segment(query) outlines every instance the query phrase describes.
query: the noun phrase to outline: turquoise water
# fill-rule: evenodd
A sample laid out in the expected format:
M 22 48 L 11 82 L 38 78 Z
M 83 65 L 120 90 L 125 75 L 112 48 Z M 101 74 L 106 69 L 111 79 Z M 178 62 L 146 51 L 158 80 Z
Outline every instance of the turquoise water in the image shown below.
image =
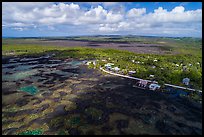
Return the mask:
M 2 75 L 2 80 L 5 81 L 15 81 L 27 78 L 28 77 L 38 73 L 39 72 L 35 69 L 31 69 L 33 70 L 23 71 L 18 72 L 8 75 Z
M 6 64 L 2 64 L 2 82 L 16 82 L 15 89 L 19 89 L 19 91 L 27 92 L 28 93 L 33 95 L 37 93 L 39 91 L 46 90 L 44 89 L 49 90 L 50 86 L 54 86 L 49 84 L 49 80 L 54 83 L 57 84 L 61 83 L 60 79 L 61 80 L 65 80 L 64 79 L 74 75 L 75 73 L 63 71 L 60 69 L 74 69 L 75 67 L 79 67 L 79 65 L 83 64 L 83 61 L 78 61 L 64 62 L 60 60 L 49 60 L 49 59 L 45 62 L 44 60 L 32 61 L 36 59 L 37 58 L 24 58 L 20 60 L 24 62 L 22 63 L 17 61 L 16 63 L 12 63 L 12 59 L 10 59 L 11 63 Z M 45 81 L 48 81 L 48 83 L 44 84 Z M 50 62 L 53 64 L 48 64 L 48 62 Z M 54 79 L 54 81 L 51 80 Z M 34 85 L 29 85 L 32 84 Z M 14 87 L 10 87 L 13 88 L 14 88 Z
M 37 87 L 32 85 L 30 86 L 21 87 L 20 90 L 31 94 L 33 95 L 37 93 L 38 91 Z
M 69 64 L 73 66 L 77 66 L 83 64 L 83 61 L 72 61 L 65 64 Z

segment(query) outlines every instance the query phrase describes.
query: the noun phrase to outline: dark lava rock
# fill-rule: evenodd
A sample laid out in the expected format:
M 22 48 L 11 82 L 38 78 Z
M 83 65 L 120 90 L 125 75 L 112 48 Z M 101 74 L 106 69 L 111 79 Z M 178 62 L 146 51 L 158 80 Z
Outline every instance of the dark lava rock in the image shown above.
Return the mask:
M 95 135 L 95 132 L 92 130 L 90 130 L 86 132 L 86 135 Z
M 63 82 L 68 79 L 65 77 L 59 77 L 59 81 L 62 82 Z
M 36 119 L 31 120 L 28 125 L 33 125 L 31 124 L 36 123 L 42 125 L 45 123 L 45 119 L 40 118 L 36 118 Z M 50 120 L 49 119 L 49 121 L 50 121 Z M 46 121 L 46 123 L 47 123 L 47 122 Z M 27 125 L 26 124 L 26 126 L 27 126 Z
M 38 79 L 37 82 L 42 82 L 43 81 L 47 79 Z
M 144 114 L 140 115 L 141 120 L 142 118 L 143 123 L 147 124 L 151 124 L 152 122 L 152 115 L 150 114 Z
M 7 121 L 2 121 L 2 125 L 7 124 L 9 124 L 16 121 L 12 120 L 5 120 Z
M 181 134 L 181 132 L 177 129 L 173 126 L 175 125 L 171 125 L 173 124 L 167 122 L 164 120 L 159 120 L 155 123 L 157 124 L 155 125 L 157 129 L 163 133 L 168 135 L 172 135 Z
M 26 114 L 32 114 L 29 112 L 33 111 L 30 109 L 25 109 L 27 110 L 22 110 L 15 112 L 4 112 L 5 116 L 12 117 L 21 115 Z
M 11 58 L 12 60 L 12 57 L 11 57 L 2 57 L 2 64 L 8 64 Z
M 101 131 L 107 133 L 111 131 L 112 130 L 114 129 L 108 125 L 104 126 L 101 128 Z
M 3 136 L 4 135 L 15 135 L 16 130 L 18 130 L 18 128 L 9 128 L 2 131 Z
M 27 80 L 25 80 L 25 83 L 28 84 L 32 84 L 34 82 Z
M 44 85 L 49 84 L 54 84 L 56 83 L 50 80 L 49 80 L 43 83 Z
M 13 72 L 7 72 L 4 74 L 13 74 Z
M 10 65 L 12 66 L 8 66 L 7 68 L 12 69 L 16 67 L 15 65 Z
M 56 102 L 60 102 L 61 98 L 53 98 L 53 101 Z
M 46 92 L 42 94 L 44 97 L 47 97 L 52 95 L 54 93 L 50 92 Z
M 19 120 L 18 121 L 19 123 L 24 122 L 25 117 L 23 118 L 22 118 Z
M 2 93 L 5 95 L 14 94 L 12 93 L 17 93 L 17 91 L 13 90 L 6 89 L 2 89 Z
M 161 109 L 161 105 L 159 103 L 155 102 L 150 102 L 152 106 L 153 106 L 158 109 Z
M 34 105 L 39 104 L 43 101 L 40 100 L 38 100 L 34 103 L 32 104 Z
M 43 111 L 48 108 L 49 108 L 49 104 L 45 104 L 43 105 L 39 108 L 32 111 L 32 113 L 39 113 Z
M 70 130 L 68 131 L 70 135 L 81 135 L 81 131 L 76 128 L 70 128 L 72 129 L 68 129 Z
M 67 115 L 68 112 L 65 110 L 65 106 L 67 105 L 60 105 L 56 107 L 53 112 L 48 114 L 47 116 L 48 118 L 51 117 L 62 116 Z
M 74 69 L 75 68 L 71 68 L 67 69 L 62 69 L 62 71 L 66 72 L 75 73 L 79 73 L 80 70 L 78 68 Z
M 65 92 L 60 92 L 60 96 L 66 96 L 68 94 Z
M 202 135 L 202 129 L 195 128 L 191 128 L 194 130 L 191 132 L 191 135 Z
M 34 95 L 27 94 L 25 95 L 22 96 L 24 97 L 32 97 Z
M 120 131 L 121 128 L 127 128 L 129 123 L 129 121 L 127 120 L 118 120 L 116 121 L 117 127 Z
M 19 99 L 15 102 L 16 104 L 16 105 L 20 107 L 24 106 L 30 102 L 30 100 L 26 99 Z
M 167 109 L 168 110 L 171 112 L 175 112 L 176 110 L 176 108 L 172 106 L 168 106 Z

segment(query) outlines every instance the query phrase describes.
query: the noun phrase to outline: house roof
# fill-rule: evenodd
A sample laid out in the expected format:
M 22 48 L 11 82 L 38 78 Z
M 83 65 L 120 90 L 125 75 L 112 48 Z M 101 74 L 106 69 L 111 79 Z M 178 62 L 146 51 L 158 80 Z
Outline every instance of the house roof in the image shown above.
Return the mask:
M 112 68 L 115 70 L 120 70 L 120 68 L 116 67 Z
M 191 80 L 189 78 L 185 78 L 184 77 L 183 82 L 189 82 Z
M 150 84 L 150 87 L 161 87 L 157 84 Z
M 136 73 L 136 71 L 129 71 L 129 73 Z

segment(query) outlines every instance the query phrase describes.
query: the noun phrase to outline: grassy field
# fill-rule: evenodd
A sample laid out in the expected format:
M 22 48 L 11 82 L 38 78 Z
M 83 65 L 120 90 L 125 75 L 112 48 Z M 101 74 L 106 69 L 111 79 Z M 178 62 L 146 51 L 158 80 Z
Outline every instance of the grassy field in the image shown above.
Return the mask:
M 133 41 L 137 41 L 143 43 L 161 43 L 167 46 L 162 48 L 167 48 L 174 52 L 179 52 L 179 54 L 157 55 L 159 54 L 139 54 L 126 51 L 111 49 L 99 49 L 80 47 L 61 47 L 55 46 L 29 45 L 19 43 L 17 44 L 15 43 L 16 39 L 3 39 L 2 54 L 3 56 L 20 55 L 39 55 L 44 54 L 48 52 L 53 52 L 57 53 L 55 58 L 67 58 L 90 59 L 97 59 L 97 67 L 101 66 L 105 64 L 102 60 L 107 60 L 107 62 L 111 62 L 122 69 L 126 75 L 130 70 L 135 70 L 137 73 L 133 76 L 145 79 L 151 79 L 148 75 L 155 75 L 154 79 L 160 83 L 160 84 L 167 83 L 184 86 L 181 82 L 183 78 L 187 77 L 190 78 L 190 83 L 193 89 L 194 88 L 202 90 L 202 44 L 201 39 L 191 38 L 154 38 L 150 37 L 126 38 L 128 37 L 122 38 L 111 39 L 108 37 L 96 37 L 92 38 L 88 37 L 79 38 L 71 38 L 81 40 L 103 41 L 107 40 L 114 41 L 126 41 L 130 42 Z

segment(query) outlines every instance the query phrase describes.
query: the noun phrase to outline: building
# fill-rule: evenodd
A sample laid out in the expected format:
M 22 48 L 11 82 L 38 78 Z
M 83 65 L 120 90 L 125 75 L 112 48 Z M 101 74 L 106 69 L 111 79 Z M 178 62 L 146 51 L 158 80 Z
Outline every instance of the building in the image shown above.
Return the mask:
M 107 70 L 112 70 L 113 68 L 111 67 L 115 64 L 112 63 L 108 63 L 104 65 Z
M 137 82 L 137 85 L 140 87 L 144 87 L 145 88 L 146 87 L 148 82 L 145 80 L 139 80 L 141 81 Z
M 152 68 L 156 68 L 156 66 L 152 66 Z
M 149 75 L 149 77 L 154 78 L 154 75 Z
M 136 71 L 129 71 L 128 74 L 131 75 L 136 73 Z
M 183 71 L 187 71 L 187 66 L 183 66 Z
M 188 85 L 189 85 L 190 79 L 188 78 L 184 78 L 182 81 L 183 84 Z
M 160 88 L 161 87 L 157 84 L 150 84 L 149 87 L 150 90 L 154 90 L 155 92 L 155 90 Z
M 93 65 L 96 66 L 96 61 L 93 61 Z
M 112 69 L 116 72 L 118 72 L 120 69 L 121 68 L 115 67 Z
M 85 63 L 87 64 L 85 65 L 89 65 L 93 62 L 89 61 Z

